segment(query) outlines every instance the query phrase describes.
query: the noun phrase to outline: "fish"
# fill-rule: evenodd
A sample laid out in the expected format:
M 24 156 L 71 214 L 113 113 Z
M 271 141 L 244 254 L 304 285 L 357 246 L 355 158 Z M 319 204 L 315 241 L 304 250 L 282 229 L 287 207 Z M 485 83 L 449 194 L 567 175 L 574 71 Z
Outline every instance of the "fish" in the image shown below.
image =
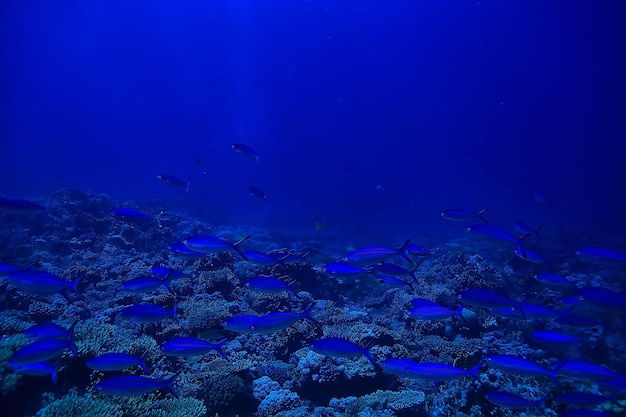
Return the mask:
M 35 341 L 24 346 L 17 350 L 13 355 L 11 359 L 13 362 L 21 364 L 29 364 L 43 362 L 56 358 L 62 355 L 66 350 L 70 350 L 73 356 L 76 356 L 76 352 L 72 338 L 66 340 L 54 339 L 44 339 Z
M 534 236 L 538 243 L 542 240 L 538 232 L 543 226 L 544 225 L 539 225 L 538 227 L 534 229 L 523 222 L 521 221 L 515 221 L 514 223 L 514 227 L 523 234 L 529 234 Z
M 377 277 L 378 281 L 389 286 L 398 288 L 401 287 L 408 286 L 411 290 L 415 290 L 411 282 L 406 281 L 403 279 L 397 277 L 384 275 L 381 275 Z
M 573 392 L 564 392 L 556 394 L 554 398 L 560 403 L 568 405 L 574 407 L 594 407 L 601 404 L 614 400 L 610 397 L 602 395 L 579 391 L 575 391 Z
M 448 220 L 457 221 L 463 221 L 475 218 L 481 219 L 484 223 L 489 223 L 483 216 L 490 208 L 486 208 L 480 211 L 474 212 L 463 209 L 446 209 L 441 212 L 441 217 Z
M 550 346 L 562 346 L 569 345 L 575 343 L 583 342 L 584 339 L 564 332 L 559 330 L 538 330 L 530 334 L 530 338 L 535 341 L 542 344 Z
M 532 361 L 518 356 L 497 354 L 484 357 L 484 363 L 491 367 L 514 374 L 524 376 L 549 376 L 558 387 L 559 385 L 555 372 L 547 369 Z
M 169 246 L 171 250 L 180 254 L 190 256 L 205 256 L 205 254 L 201 252 L 195 251 L 192 250 L 186 247 L 184 243 L 180 242 L 174 242 L 167 245 Z
M 544 284 L 551 286 L 559 286 L 572 288 L 575 285 L 571 281 L 567 279 L 555 274 L 543 273 L 539 273 L 533 276 L 538 281 Z
M 371 275 L 376 276 L 370 267 L 362 267 L 358 265 L 347 262 L 334 262 L 324 265 L 321 269 L 321 271 L 330 275 L 337 276 L 345 277 L 350 276 L 354 277 L 358 276 Z
M 181 179 L 175 176 L 169 175 L 157 175 L 156 178 L 167 184 L 177 187 L 181 188 L 185 188 L 185 190 L 188 194 L 189 190 L 189 186 L 190 186 L 192 182 L 190 181 L 188 182 Z
M 458 316 L 464 321 L 462 313 L 464 305 L 460 306 L 455 310 L 444 307 L 432 301 L 425 299 L 419 298 L 411 301 L 412 309 L 411 307 L 410 314 L 418 320 L 424 321 L 429 320 L 439 320 L 451 317 Z
M 49 272 L 31 269 L 21 269 L 8 272 L 6 275 L 7 280 L 15 287 L 26 293 L 44 296 L 47 296 L 63 292 L 69 289 L 78 294 L 78 285 L 83 277 L 77 277 L 74 281 L 70 282 L 66 281 L 62 278 Z
M 7 361 L 7 366 L 17 373 L 32 376 L 50 376 L 54 385 L 57 383 L 57 373 L 56 366 L 47 361 L 31 363 L 21 363 L 11 360 Z
M 102 354 L 91 359 L 86 362 L 86 366 L 93 370 L 106 371 L 118 371 L 127 369 L 136 366 L 140 366 L 144 373 L 148 374 L 149 372 L 143 359 L 147 353 L 147 350 L 140 358 L 129 354 L 115 352 Z
M 200 356 L 212 351 L 216 351 L 224 360 L 228 361 L 227 357 L 221 348 L 227 341 L 227 339 L 223 339 L 216 343 L 213 343 L 205 340 L 189 337 L 179 337 L 166 341 L 161 345 L 161 349 L 165 355 L 179 357 Z
M 177 306 L 176 304 L 172 310 L 169 310 L 160 306 L 152 304 L 138 304 L 134 305 L 128 306 L 120 310 L 118 314 L 123 317 L 128 318 L 135 322 L 144 323 L 160 321 L 170 316 L 177 318 L 176 312 Z
M 413 266 L 414 262 L 405 253 L 407 245 L 411 242 L 409 238 L 405 242 L 396 249 L 384 247 L 366 247 L 354 250 L 345 255 L 345 256 L 342 260 L 349 263 L 370 265 L 382 261 L 386 260 L 393 256 L 399 256 Z
M 520 243 L 528 234 L 521 236 L 523 237 L 518 238 L 508 231 L 499 227 L 487 224 L 475 224 L 467 227 L 466 230 L 471 233 L 479 237 L 491 240 L 507 241 L 519 245 Z
M 514 308 L 520 310 L 522 310 L 519 302 L 513 300 L 506 296 L 490 290 L 482 289 L 470 289 L 461 292 L 459 295 L 460 299 L 464 304 L 491 309 L 494 308 Z
M 7 263 L 0 263 L 0 277 L 4 276 L 9 273 L 15 271 L 19 269 L 17 267 Z
M 248 258 L 244 254 L 239 247 L 239 245 L 251 237 L 250 235 L 246 236 L 238 241 L 232 244 L 222 239 L 216 237 L 205 235 L 196 235 L 188 238 L 182 242 L 187 248 L 193 251 L 208 254 L 227 252 L 237 252 L 244 260 L 248 261 Z
M 267 199 L 267 195 L 259 188 L 255 186 L 251 186 L 250 188 L 249 186 L 249 195 L 261 201 L 263 201 Z
M 518 257 L 528 262 L 535 263 L 542 263 L 548 261 L 548 258 L 539 253 L 532 251 L 525 247 L 520 244 L 518 244 L 514 252 Z
M 408 270 L 398 265 L 382 261 L 377 264 L 372 266 L 372 271 L 383 275 L 399 277 L 403 277 L 407 276 L 412 278 L 413 282 L 418 282 L 415 276 L 415 272 L 419 266 L 415 265 L 412 269 Z
M 582 306 L 586 306 L 601 312 L 615 314 L 622 314 L 626 313 L 626 294 L 615 292 L 607 289 L 599 288 L 584 288 L 579 291 L 577 296 Z
M 566 311 L 562 316 L 555 319 L 554 321 L 559 324 L 564 325 L 568 325 L 577 328 L 589 328 L 601 326 L 604 326 L 605 322 L 592 317 L 580 315 L 571 314 L 572 309 L 570 308 L 567 313 Z
M 171 273 L 163 278 L 154 277 L 150 276 L 142 276 L 131 279 L 122 283 L 122 289 L 129 292 L 136 293 L 143 293 L 152 291 L 157 289 L 163 285 L 170 293 L 174 294 L 174 292 L 170 285 Z
M 545 396 L 536 400 L 530 400 L 512 393 L 501 391 L 493 391 L 486 394 L 485 397 L 491 403 L 498 406 L 514 410 L 518 410 L 541 406 L 545 401 Z
M 143 221 L 152 220 L 156 221 L 159 228 L 163 228 L 161 223 L 160 218 L 164 213 L 165 211 L 163 210 L 156 216 L 151 215 L 137 209 L 132 208 L 128 207 L 120 207 L 112 210 L 110 214 L 116 217 L 126 220 L 139 221 Z
M 249 262 L 265 266 L 270 266 L 279 265 L 282 269 L 286 271 L 286 268 L 283 262 L 292 255 L 288 254 L 280 258 L 276 258 L 264 252 L 256 250 L 248 250 L 242 252 Z
M 221 323 L 222 327 L 230 331 L 240 333 L 255 333 L 250 327 L 261 317 L 256 315 L 240 315 L 238 316 L 234 316 L 227 319 Z
M 466 376 L 470 376 L 477 379 L 482 365 L 482 362 L 468 370 L 450 365 L 437 363 L 419 363 L 411 359 L 393 358 L 382 360 L 381 365 L 384 371 L 390 373 L 400 376 L 416 379 L 427 380 L 437 382 L 443 382 L 462 378 Z
M 602 365 L 596 364 L 592 362 L 581 360 L 564 360 L 556 363 L 554 367 L 556 375 L 565 376 L 573 378 L 586 379 L 596 382 L 611 379 L 618 379 L 622 378 L 621 375 Z
M 297 298 L 300 298 L 298 294 L 294 291 L 290 285 L 276 278 L 268 276 L 258 276 L 249 280 L 246 285 L 251 289 L 258 292 L 269 294 L 273 294 L 280 293 L 285 291 L 289 292 Z
M 41 211 L 45 213 L 49 218 L 50 216 L 46 207 L 29 200 L 21 199 L 18 198 L 0 197 L 0 209 L 19 212 L 36 211 Z
M 405 245 L 405 252 L 407 255 L 418 256 L 431 256 L 435 254 L 435 252 L 417 245 L 409 243 L 409 244 Z
M 174 380 L 178 375 L 176 375 L 164 380 L 157 379 L 145 376 L 127 375 L 120 375 L 104 379 L 95 385 L 96 390 L 106 395 L 123 396 L 132 396 L 145 394 L 157 391 L 162 389 L 166 390 L 176 398 L 178 397 L 173 389 L 172 384 Z
M 536 202 L 541 203 L 547 203 L 551 205 L 552 203 L 552 197 L 554 196 L 555 192 L 546 193 L 542 192 L 537 192 L 533 194 L 533 198 Z
M 353 358 L 362 355 L 375 367 L 377 367 L 369 351 L 373 345 L 374 339 L 370 340 L 365 347 L 361 347 L 358 345 L 345 339 L 339 338 L 324 338 L 312 342 L 310 346 L 313 351 L 320 354 L 328 356 L 348 358 Z
M 565 312 L 555 310 L 546 306 L 539 304 L 524 301 L 520 303 L 520 310 L 523 312 L 525 320 L 526 319 L 553 320 L 563 315 Z
M 187 275 L 181 272 L 174 269 L 168 268 L 166 267 L 156 266 L 151 268 L 151 274 L 156 275 L 161 277 L 165 277 L 170 276 L 170 280 L 174 279 L 187 277 Z M 199 254 L 202 255 L 204 254 Z
M 238 153 L 249 158 L 254 159 L 255 159 L 257 165 L 258 167 L 259 161 L 259 156 L 257 152 L 251 147 L 247 145 L 243 144 L 232 144 L 232 149 L 236 151 Z
M 35 325 L 25 330 L 23 333 L 25 335 L 32 341 L 47 339 L 70 340 L 74 329 L 78 322 L 78 320 L 76 320 L 69 329 L 52 322 Z
M 315 324 L 319 325 L 319 323 L 310 315 L 315 303 L 313 303 L 302 312 L 290 312 L 292 311 L 270 313 L 260 317 L 250 325 L 250 330 L 258 334 L 266 334 L 271 333 L 288 328 L 300 320 L 305 319 L 310 321 Z
M 609 249 L 601 248 L 583 248 L 575 252 L 581 258 L 593 261 L 602 261 L 606 262 L 619 261 L 626 261 L 626 252 L 621 252 Z

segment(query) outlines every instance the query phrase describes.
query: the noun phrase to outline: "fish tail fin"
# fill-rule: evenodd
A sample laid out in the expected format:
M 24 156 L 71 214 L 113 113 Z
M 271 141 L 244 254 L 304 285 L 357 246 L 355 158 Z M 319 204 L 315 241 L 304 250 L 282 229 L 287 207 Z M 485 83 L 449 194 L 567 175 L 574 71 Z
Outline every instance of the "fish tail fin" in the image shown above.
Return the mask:
M 52 382 L 56 385 L 58 381 L 57 374 L 56 363 L 53 368 L 52 368 L 50 373 L 51 375 Z
M 320 323 L 315 319 L 311 316 L 311 312 L 314 307 L 316 303 L 314 302 L 313 302 L 301 313 L 303 318 L 308 320 L 312 322 L 317 325 L 320 325 Z
M 375 340 L 375 338 L 373 338 L 364 346 L 363 350 L 363 354 L 366 358 L 372 365 L 372 366 L 376 367 L 376 363 L 371 355 L 370 350 L 374 344 Z
M 406 250 L 407 245 L 411 242 L 411 238 L 407 238 L 406 241 L 397 248 L 397 252 L 399 256 L 400 256 L 412 265 L 416 264 L 415 263 L 414 261 L 407 256 L 405 252 Z
M 481 368 L 482 368 L 483 363 L 482 361 L 467 371 L 468 375 L 472 376 L 472 377 L 478 381 Z
M 163 285 L 171 294 L 175 294 L 175 293 L 171 286 L 170 286 L 169 282 L 165 281 L 164 280 Z
M 138 361 L 138 363 L 140 367 L 145 374 L 149 374 L 149 371 L 146 365 L 145 360 L 146 357 L 148 353 L 148 350 L 146 350 L 140 357 Z
M 216 344 L 215 345 L 215 349 L 217 352 L 224 360 L 229 361 L 228 357 L 226 355 L 221 348 L 228 340 L 229 339 L 225 338 L 221 340 Z
M 464 303 L 463 305 L 462 303 L 456 311 L 456 313 L 461 319 L 464 323 L 467 323 L 467 321 L 464 317 L 462 313 L 465 307 Z
M 250 260 L 245 256 L 241 250 L 240 251 L 239 245 L 247 240 L 252 236 L 250 235 L 248 235 L 236 242 L 232 245 L 234 248 L 246 262 L 247 261 Z
M 163 381 L 164 386 L 162 387 L 165 389 L 176 398 L 179 398 L 173 388 L 173 384 L 174 380 L 178 377 L 178 373 Z
M 489 223 L 488 220 L 483 217 L 483 213 L 484 214 L 491 209 L 489 208 L 485 208 L 477 213 L 477 217 L 481 220 L 486 223 Z
M 192 183 L 192 181 L 190 181 L 186 183 L 185 187 L 186 193 L 189 193 L 189 188 Z
M 78 289 L 78 285 L 82 279 L 83 278 L 82 274 L 81 276 L 79 276 L 71 283 L 71 287 L 75 294 L 77 294 L 79 293 Z

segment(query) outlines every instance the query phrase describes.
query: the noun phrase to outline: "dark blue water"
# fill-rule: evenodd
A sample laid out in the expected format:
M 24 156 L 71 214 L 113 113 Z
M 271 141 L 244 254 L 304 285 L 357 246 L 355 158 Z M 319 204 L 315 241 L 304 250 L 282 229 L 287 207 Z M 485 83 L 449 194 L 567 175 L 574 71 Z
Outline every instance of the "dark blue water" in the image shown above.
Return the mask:
M 552 259 L 548 273 L 602 275 L 608 282 L 597 285 L 622 291 L 623 275 L 618 266 L 590 268 L 569 257 L 584 245 L 626 252 L 625 143 L 626 6 L 621 1 L 327 1 L 237 1 L 3 0 L 0 4 L 0 196 L 23 198 L 49 206 L 52 217 L 69 219 L 73 212 L 52 195 L 60 190 L 82 190 L 90 196 L 66 197 L 82 205 L 103 193 L 111 200 L 90 212 L 96 218 L 116 206 L 131 206 L 155 213 L 167 209 L 167 236 L 141 228 L 142 243 L 130 241 L 150 266 L 168 243 L 200 232 L 228 231 L 231 242 L 257 230 L 257 239 L 243 245 L 266 251 L 276 247 L 317 245 L 315 268 L 358 246 L 380 245 L 395 247 L 410 236 L 417 244 L 457 248 L 466 225 L 440 219 L 441 210 L 454 207 L 477 211 L 489 207 L 488 221 L 509 231 L 519 219 L 546 234 L 548 240 L 528 246 Z M 46 222 L 40 215 L 4 213 L 0 260 L 25 266 L 41 257 L 61 276 L 77 259 L 49 247 L 38 252 L 28 246 L 39 237 L 65 239 L 85 237 Z M 497 245 L 484 258 L 502 268 L 510 266 L 525 278 L 540 271 Z M 188 193 L 156 179 L 166 173 L 191 183 Z M 259 163 L 232 150 L 232 143 L 248 144 L 259 154 Z M 259 187 L 268 197 L 262 202 L 249 195 L 249 186 Z M 510 291 L 521 300 L 531 291 L 523 285 Z M 176 267 L 194 271 L 199 265 L 179 260 Z M 337 294 L 313 294 L 315 298 L 333 299 Z M 548 202 L 535 198 L 537 193 L 550 196 Z M 594 277 L 577 277 L 586 286 Z M 234 271 L 234 258 L 224 261 Z
M 269 2 L 138 2 L 63 1 L 55 2 L 6 0 L 2 8 L 2 144 L 4 151 L 0 190 L 5 195 L 44 198 L 47 193 L 66 186 L 110 194 L 114 199 L 166 199 L 180 196 L 153 179 L 156 174 L 169 173 L 194 182 L 189 202 L 262 221 L 291 218 L 303 227 L 316 223 L 372 222 L 379 228 L 431 230 L 430 216 L 445 207 L 493 208 L 504 222 L 521 217 L 544 222 L 543 213 L 532 198 L 534 192 L 555 193 L 552 220 L 573 227 L 624 231 L 624 197 L 618 192 L 626 175 L 622 162 L 624 67 L 623 5 L 618 2 L 556 3 L 440 2 Z M 257 168 L 230 150 L 231 143 L 246 143 L 257 148 L 262 160 Z M 259 213 L 246 194 L 250 184 L 259 186 L 268 194 L 268 213 Z

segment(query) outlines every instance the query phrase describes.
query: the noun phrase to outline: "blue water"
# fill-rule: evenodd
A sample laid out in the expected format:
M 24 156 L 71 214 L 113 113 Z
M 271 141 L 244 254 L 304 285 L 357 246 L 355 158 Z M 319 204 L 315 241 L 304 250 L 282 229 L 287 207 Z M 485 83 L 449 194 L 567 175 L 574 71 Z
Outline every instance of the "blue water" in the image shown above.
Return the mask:
M 133 207 L 155 215 L 165 208 L 164 229 L 143 225 L 129 238 L 135 259 L 143 258 L 146 268 L 160 263 L 192 273 L 200 266 L 198 258 L 183 258 L 168 250 L 167 244 L 197 234 L 217 235 L 231 242 L 251 234 L 243 249 L 315 248 L 307 276 L 289 270 L 290 279 L 315 276 L 318 284 L 295 283 L 317 300 L 340 301 L 343 286 L 321 273 L 319 268 L 356 248 L 375 245 L 395 248 L 406 239 L 437 251 L 434 260 L 419 262 L 421 274 L 430 277 L 457 254 L 478 255 L 500 272 L 513 268 L 501 289 L 517 299 L 543 294 L 537 283 L 519 282 L 539 272 L 559 273 L 574 279 L 578 287 L 596 286 L 623 291 L 623 263 L 585 263 L 574 252 L 586 246 L 626 252 L 625 150 L 625 5 L 619 1 L 592 2 L 396 1 L 237 1 L 3 0 L 0 5 L 0 149 L 0 196 L 30 200 L 47 207 L 51 220 L 41 213 L 1 211 L 0 260 L 24 268 L 40 260 L 44 269 L 71 280 L 71 265 L 103 269 L 120 282 L 140 272 L 138 268 L 115 270 L 84 253 L 103 249 L 102 244 L 126 227 L 108 214 L 114 207 Z M 513 255 L 514 245 L 476 240 L 463 229 L 473 221 L 453 222 L 440 218 L 441 210 L 459 207 L 475 212 L 489 207 L 487 221 L 512 232 L 515 220 L 541 229 L 542 242 L 524 240 L 524 245 L 549 259 L 539 267 Z M 71 369 L 58 375 L 63 384 L 49 389 L 59 398 L 75 385 L 81 395 L 93 388 L 88 372 L 68 358 Z M 260 314 L 275 308 L 302 311 L 307 305 L 284 298 L 281 303 L 258 302 L 229 287 L 222 301 L 236 301 Z M 249 404 L 241 411 L 232 405 L 207 411 L 247 415 L 256 411 L 251 382 L 264 374 L 255 368 L 253 377 L 241 376 Z M 23 311 L 30 297 L 5 283 L 3 312 Z M 92 205 L 79 212 L 102 220 L 103 228 L 73 224 L 76 212 L 61 201 Z M 329 404 L 293 380 L 287 387 L 307 401 L 308 411 Z M 80 246 L 37 245 L 38 241 L 81 239 L 96 229 L 97 237 Z M 242 290 L 247 276 L 236 269 L 240 260 L 235 252 L 222 261 L 240 279 L 232 287 Z M 259 163 L 232 150 L 232 143 L 248 144 L 259 154 Z M 604 364 L 619 372 L 624 370 L 622 344 Z M 166 173 L 190 182 L 189 192 L 156 179 Z M 468 283 L 448 286 L 448 307 L 455 303 L 454 295 L 468 287 Z M 612 337 L 623 334 L 623 322 L 616 318 L 605 331 Z M 435 398 L 426 411 L 419 408 L 397 415 L 432 415 L 438 404 Z M 259 187 L 268 197 L 263 202 L 248 195 L 250 186 Z M 356 291 L 354 305 L 370 309 L 368 298 Z M 571 294 L 548 294 L 552 307 L 567 308 L 557 302 Z M 131 249 L 114 241 L 120 253 L 106 252 L 125 260 Z M 65 310 L 49 319 L 71 324 L 71 314 Z M 178 288 L 192 301 L 197 282 Z M 320 285 L 337 285 L 337 292 L 316 293 Z M 315 339 L 309 334 L 289 340 L 303 345 Z M 375 390 L 393 386 L 379 381 L 380 373 L 373 377 Z M 90 277 L 82 285 L 90 291 L 98 290 Z M 42 300 L 63 304 L 65 298 L 55 295 Z M 423 285 L 412 294 L 422 297 L 428 292 Z M 294 365 L 293 355 L 276 359 Z M 19 396 L 33 380 L 25 377 Z M 536 193 L 550 196 L 549 201 L 537 201 Z M 98 306 L 89 315 L 103 319 Z M 120 297 L 109 308 L 125 305 Z M 374 316 L 391 312 L 367 311 Z

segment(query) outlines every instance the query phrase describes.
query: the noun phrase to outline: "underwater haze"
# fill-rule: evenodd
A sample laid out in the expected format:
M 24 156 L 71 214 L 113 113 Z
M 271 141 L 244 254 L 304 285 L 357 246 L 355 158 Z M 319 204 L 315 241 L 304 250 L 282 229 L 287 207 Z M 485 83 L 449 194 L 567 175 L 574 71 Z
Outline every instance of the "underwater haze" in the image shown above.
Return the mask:
M 0 327 L 0 405 L 12 416 L 330 416 L 506 416 L 526 413 L 571 416 L 579 408 L 602 415 L 623 415 L 626 409 L 626 294 L 626 157 L 626 3 L 621 1 L 365 0 L 186 0 L 1 0 L 0 5 Z

